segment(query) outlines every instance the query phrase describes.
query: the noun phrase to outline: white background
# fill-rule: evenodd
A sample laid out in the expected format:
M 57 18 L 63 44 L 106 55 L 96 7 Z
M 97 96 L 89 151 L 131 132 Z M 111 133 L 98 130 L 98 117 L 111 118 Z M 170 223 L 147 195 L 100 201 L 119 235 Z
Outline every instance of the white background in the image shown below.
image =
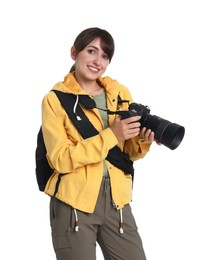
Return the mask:
M 136 102 L 150 106 L 151 113 L 186 127 L 185 138 L 177 149 L 173 151 L 163 146 L 153 145 L 149 154 L 135 164 L 134 196 L 132 205 L 148 260 L 215 260 L 215 254 L 215 187 L 214 147 L 215 143 L 214 120 L 214 97 L 212 93 L 215 84 L 215 9 L 212 0 L 182 0 L 178 1 L 172 0 L 94 1 L 50 0 L 24 1 L 7 0 L 0 3 L 0 42 L 1 126 L 1 187 L 0 191 L 1 209 L 0 220 L 1 242 L 0 259 L 13 259 L 32 260 L 41 259 L 51 260 L 55 259 L 51 240 L 49 222 L 49 198 L 38 190 L 35 175 L 35 164 L 34 160 L 37 134 L 41 121 L 40 107 L 42 98 L 56 82 L 61 81 L 72 65 L 70 49 L 76 36 L 85 28 L 96 26 L 108 30 L 114 37 L 116 44 L 116 52 L 106 74 L 119 81 L 130 89 Z M 98 248 L 97 252 L 99 260 L 103 259 Z

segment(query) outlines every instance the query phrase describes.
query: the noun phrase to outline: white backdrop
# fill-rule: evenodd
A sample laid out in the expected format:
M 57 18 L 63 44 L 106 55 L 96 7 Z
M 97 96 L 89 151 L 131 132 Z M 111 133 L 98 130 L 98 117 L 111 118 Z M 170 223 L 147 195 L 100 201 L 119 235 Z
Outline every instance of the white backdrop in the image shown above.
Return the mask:
M 1 203 L 0 226 L 2 240 L 0 254 L 1 259 L 10 259 L 34 260 L 39 259 L 54 260 L 55 256 L 52 248 L 49 223 L 49 198 L 38 190 L 35 177 L 35 167 L 34 156 L 36 144 L 36 136 L 41 122 L 40 107 L 42 98 L 56 82 L 61 81 L 72 65 L 70 57 L 70 48 L 77 34 L 85 28 L 96 26 L 106 29 L 113 35 L 116 43 L 116 53 L 106 73 L 131 89 L 135 102 L 150 106 L 151 113 L 186 127 L 185 138 L 177 149 L 173 151 L 163 146 L 153 145 L 149 154 L 142 160 L 135 163 L 134 197 L 132 205 L 143 241 L 148 260 L 215 260 L 215 231 L 214 146 L 214 96 L 212 92 L 215 85 L 215 9 L 212 0 L 183 0 L 179 1 L 165 0 L 144 1 L 139 0 L 127 1 L 108 1 L 30 0 L 9 0 L 0 2 L 0 28 L 1 38 L 0 42 L 1 96 L 1 182 L 0 197 Z M 98 260 L 103 260 L 98 247 Z

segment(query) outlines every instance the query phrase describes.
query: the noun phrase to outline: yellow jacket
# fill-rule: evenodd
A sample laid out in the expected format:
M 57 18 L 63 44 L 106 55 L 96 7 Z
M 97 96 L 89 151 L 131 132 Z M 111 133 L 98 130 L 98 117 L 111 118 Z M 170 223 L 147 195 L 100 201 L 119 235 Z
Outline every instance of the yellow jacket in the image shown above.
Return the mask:
M 92 213 L 94 210 L 99 191 L 103 173 L 103 163 L 110 149 L 117 145 L 124 151 L 128 153 L 131 160 L 134 161 L 144 157 L 149 150 L 151 142 L 145 142 L 138 137 L 125 141 L 119 142 L 110 128 L 104 129 L 102 120 L 99 111 L 95 108 L 91 110 L 83 109 L 85 113 L 99 133 L 98 135 L 85 139 L 83 139 L 76 128 L 71 122 L 68 116 L 54 92 L 50 91 L 43 99 L 42 104 L 42 129 L 47 152 L 47 157 L 51 166 L 55 169 L 45 188 L 45 193 L 53 197 L 58 179 L 59 173 L 63 174 L 60 180 L 57 193 L 55 195 L 58 199 L 75 208 L 85 212 Z M 132 200 L 132 176 L 126 174 L 106 160 L 111 183 L 113 203 L 115 204 L 117 209 L 121 208 Z M 132 98 L 128 89 L 109 77 L 99 78 L 99 80 L 106 92 L 107 102 L 107 109 L 114 111 L 118 109 L 128 110 L 128 104 L 124 103 L 118 106 L 118 94 L 122 98 L 132 102 Z M 87 94 L 80 86 L 74 78 L 73 73 L 69 73 L 62 82 L 58 83 L 52 88 L 67 93 L 72 93 L 78 95 Z M 115 119 L 115 115 L 109 115 L 109 125 L 111 125 Z

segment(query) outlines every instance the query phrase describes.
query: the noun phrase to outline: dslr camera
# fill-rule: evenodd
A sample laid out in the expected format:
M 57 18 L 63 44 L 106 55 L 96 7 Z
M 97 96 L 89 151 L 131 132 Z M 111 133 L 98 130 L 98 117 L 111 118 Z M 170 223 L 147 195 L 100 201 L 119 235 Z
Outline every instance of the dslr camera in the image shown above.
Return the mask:
M 171 122 L 160 117 L 155 115 L 151 115 L 149 107 L 141 104 L 135 103 L 131 103 L 129 106 L 129 110 L 127 111 L 119 111 L 120 113 L 121 119 L 123 119 L 135 116 L 141 116 L 141 119 L 139 121 L 141 124 L 141 129 L 146 126 L 146 129 L 151 129 L 155 134 L 155 140 L 156 140 L 164 145 L 170 149 L 173 150 L 177 148 L 181 142 L 184 136 L 185 132 L 185 128 L 182 126 L 175 123 L 171 123 Z

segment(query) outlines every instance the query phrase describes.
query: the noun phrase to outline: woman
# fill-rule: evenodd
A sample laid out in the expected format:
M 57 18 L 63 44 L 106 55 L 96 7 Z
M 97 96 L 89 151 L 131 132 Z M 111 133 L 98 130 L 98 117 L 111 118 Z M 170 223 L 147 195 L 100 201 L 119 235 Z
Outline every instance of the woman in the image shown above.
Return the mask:
M 71 93 L 78 96 L 87 95 L 94 100 L 98 108 L 88 109 L 82 107 L 86 115 L 99 132 L 97 135 L 83 140 L 79 132 L 71 122 L 68 116 L 62 107 L 54 91 L 50 91 L 44 98 L 42 104 L 42 129 L 47 151 L 47 157 L 54 171 L 45 188 L 45 193 L 51 196 L 50 209 L 50 216 L 53 245 L 58 260 L 96 260 L 96 241 L 100 245 L 105 259 L 146 260 L 141 241 L 129 203 L 132 199 L 132 175 L 115 166 L 106 159 L 109 150 L 116 146 L 128 154 L 131 161 L 143 158 L 149 150 L 150 146 L 154 140 L 154 133 L 150 130 L 140 129 L 140 115 L 122 119 L 117 114 L 108 115 L 106 111 L 128 110 L 128 106 L 132 101 L 131 94 L 127 88 L 109 77 L 102 77 L 114 54 L 114 41 L 111 35 L 105 30 L 98 28 L 88 28 L 78 35 L 71 49 L 71 54 L 74 64 L 70 72 L 65 76 L 64 81 L 56 84 L 53 89 L 66 93 Z M 56 183 L 59 189 L 55 193 Z M 126 102 L 118 102 L 119 95 L 121 100 Z M 61 172 L 60 183 L 58 177 Z

